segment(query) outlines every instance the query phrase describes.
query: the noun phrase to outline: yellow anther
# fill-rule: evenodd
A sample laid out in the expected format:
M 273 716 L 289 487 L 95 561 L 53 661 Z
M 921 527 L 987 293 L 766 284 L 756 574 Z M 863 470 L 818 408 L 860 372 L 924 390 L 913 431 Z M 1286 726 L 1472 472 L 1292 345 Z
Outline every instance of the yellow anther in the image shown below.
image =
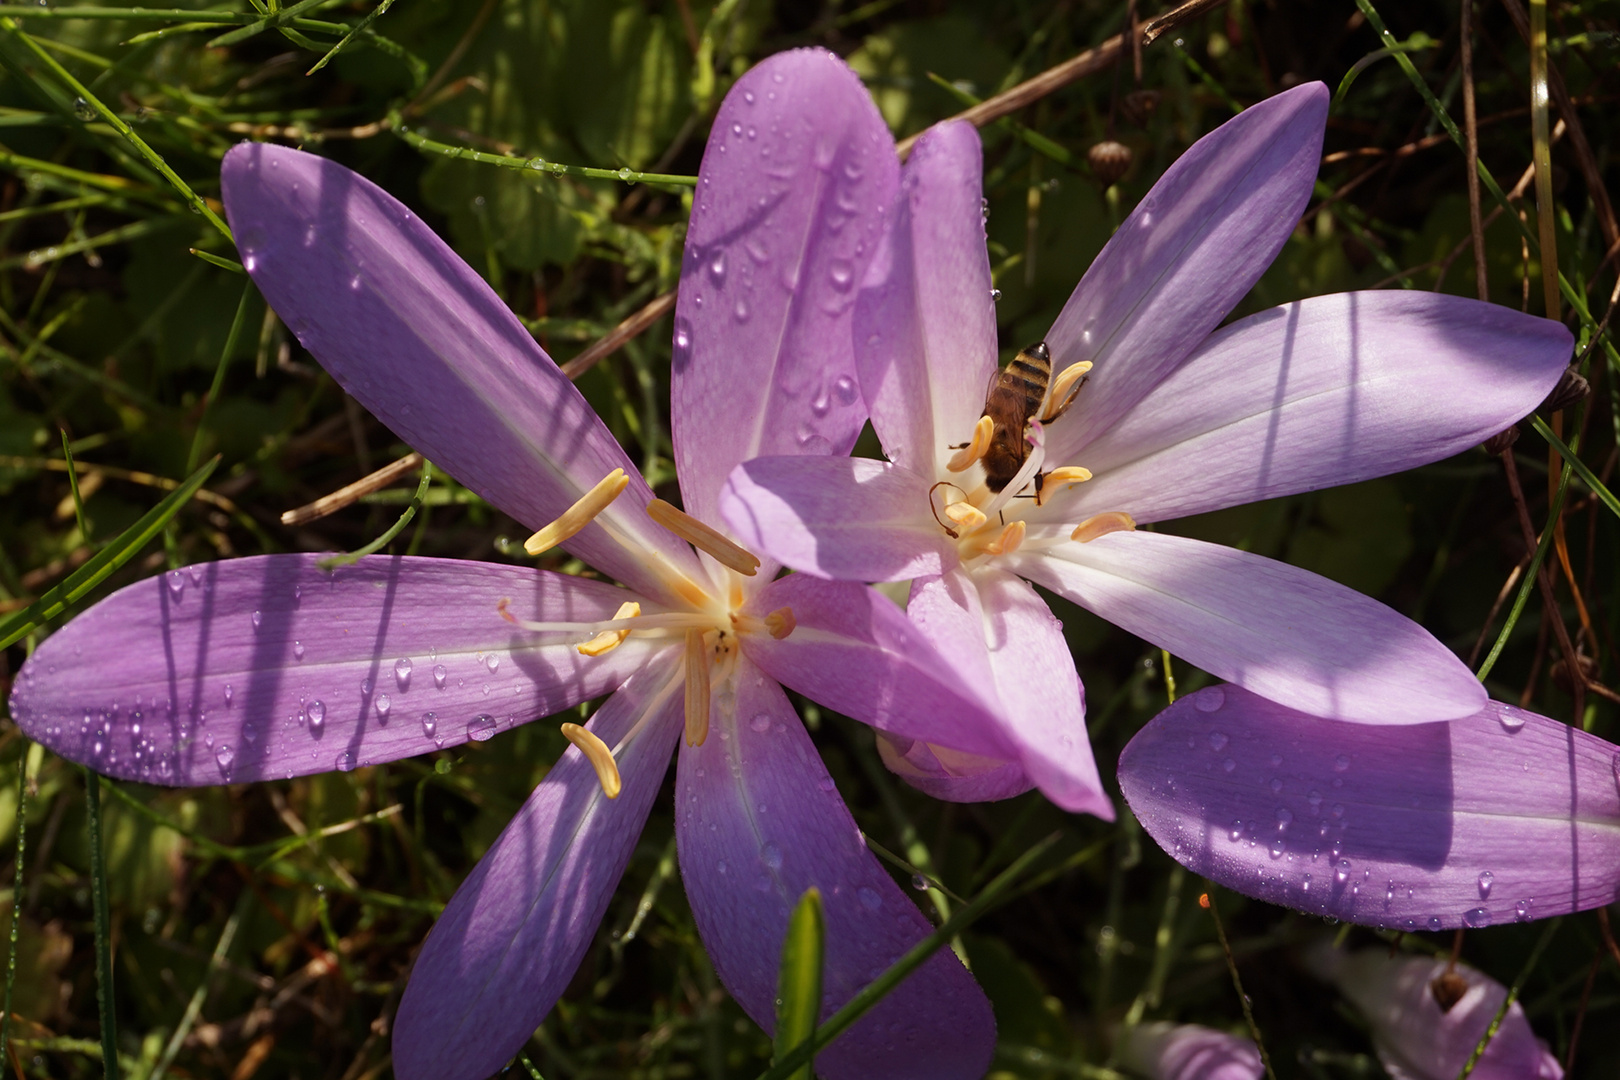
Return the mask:
M 765 626 L 770 635 L 778 641 L 787 638 L 796 627 L 796 620 L 791 607 L 785 606 L 768 614 L 765 618 Z
M 604 631 L 576 648 L 579 653 L 592 657 L 604 654 L 619 646 L 630 633 L 630 629 Z M 612 619 L 617 620 L 638 617 L 641 613 L 640 604 L 633 602 L 626 602 L 620 605 Z
M 1060 487 L 1064 488 L 1090 480 L 1093 474 L 1087 469 L 1077 466 L 1062 466 L 1042 475 L 1039 479 L 1036 496 L 1036 505 L 1044 505 L 1044 499 Z
M 1009 554 L 1015 551 L 1021 546 L 1026 534 L 1026 523 L 1022 520 L 1017 520 L 1005 526 L 997 540 L 987 548 L 988 553 L 994 555 Z
M 1083 361 L 1071 365 L 1058 374 L 1051 387 L 1048 407 L 1040 419 L 1050 421 L 1060 415 L 1069 407 L 1076 392 L 1078 381 L 1090 371 L 1093 365 L 1090 361 Z
M 605 796 L 610 799 L 616 799 L 622 788 L 621 776 L 611 751 L 599 737 L 584 727 L 571 723 L 563 723 L 561 727 L 562 734 L 585 756 L 594 769 Z
M 693 629 L 686 632 L 685 649 L 685 741 L 688 746 L 701 746 L 706 739 L 709 725 L 710 693 L 708 651 L 703 630 Z
M 971 533 L 982 527 L 987 521 L 985 514 L 968 502 L 964 501 L 950 504 L 944 508 L 944 515 L 955 524 L 962 533 Z
M 975 426 L 972 437 L 968 445 L 958 450 L 947 463 L 947 470 L 954 472 L 963 472 L 982 458 L 989 448 L 994 431 L 994 421 L 988 416 L 981 416 Z
M 1122 531 L 1133 531 L 1136 527 L 1135 520 L 1126 512 L 1106 512 L 1089 518 L 1079 524 L 1070 535 L 1072 540 L 1087 543 L 1110 533 Z
M 761 561 L 750 552 L 731 541 L 716 530 L 661 499 L 653 499 L 645 509 L 652 520 L 716 559 L 720 563 L 746 576 L 755 576 Z
M 965 560 L 975 558 L 981 555 L 998 555 L 1010 553 L 1017 550 L 1025 538 L 1026 526 L 1023 520 L 1017 520 L 1003 527 L 999 533 L 988 530 L 967 536 L 959 545 L 959 556 Z
M 629 479 L 622 469 L 614 469 L 553 522 L 533 534 L 524 544 L 526 552 L 532 556 L 540 554 L 576 535 L 613 502 L 628 487 Z

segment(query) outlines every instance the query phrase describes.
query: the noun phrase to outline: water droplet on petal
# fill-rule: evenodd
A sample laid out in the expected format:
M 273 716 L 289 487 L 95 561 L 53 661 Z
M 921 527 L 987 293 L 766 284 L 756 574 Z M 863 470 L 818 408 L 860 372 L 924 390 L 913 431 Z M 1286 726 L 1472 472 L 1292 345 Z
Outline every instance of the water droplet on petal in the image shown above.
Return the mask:
M 1491 925 L 1492 919 L 1489 910 L 1483 907 L 1468 910 L 1463 916 L 1463 920 L 1466 925 L 1472 928 L 1486 927 Z
M 354 770 L 356 766 L 356 760 L 353 753 L 346 751 L 337 756 L 335 763 L 335 768 L 341 772 L 349 772 Z
M 915 891 L 926 891 L 929 887 L 928 882 L 921 873 L 912 874 L 911 885 Z
M 408 691 L 413 669 L 413 662 L 408 658 L 399 658 L 394 665 L 394 674 L 396 683 L 401 691 Z
M 447 678 L 447 670 L 444 665 L 440 664 L 433 667 L 433 678 L 436 688 L 441 689 L 445 689 Z
M 178 597 L 183 592 L 186 582 L 184 574 L 179 570 L 171 570 L 166 576 L 167 585 L 171 593 Z
M 1223 760 L 1222 765 L 1223 771 L 1230 773 L 1234 772 L 1236 767 L 1236 761 L 1229 757 Z
M 767 867 L 773 871 L 781 868 L 783 861 L 782 851 L 773 843 L 765 843 L 760 850 L 760 858 Z
M 479 714 L 467 725 L 467 734 L 470 739 L 477 742 L 487 741 L 495 735 L 498 724 L 494 717 L 488 714 Z
M 233 700 L 234 692 L 231 684 L 226 684 L 223 689 L 223 697 L 227 707 L 231 707 Z M 140 715 L 137 712 L 136 716 Z
M 1524 727 L 1527 721 L 1526 714 L 1512 706 L 1500 705 L 1498 709 L 1498 720 L 1503 729 L 1511 733 L 1516 733 Z
M 1198 692 L 1194 698 L 1194 704 L 1196 709 L 1203 712 L 1215 712 L 1222 708 L 1226 699 L 1223 690 L 1218 687 L 1208 687 Z
M 430 738 L 436 734 L 438 718 L 435 712 L 429 711 L 423 713 L 421 719 L 421 723 L 424 734 Z
M 1492 872 L 1487 870 L 1480 873 L 1478 880 L 1478 891 L 1481 899 L 1488 899 L 1494 882 L 1494 876 Z
M 726 277 L 726 258 L 724 250 L 714 252 L 708 266 L 709 274 L 713 282 L 718 286 L 723 285 Z
M 1429 917 L 1427 925 L 1431 931 L 1440 931 L 1443 927 L 1443 923 L 1438 915 Z
M 374 705 L 375 709 L 380 721 L 386 722 L 391 708 L 391 702 L 388 694 L 381 694 L 376 699 Z
M 1210 732 L 1208 739 L 1210 745 L 1213 750 L 1218 752 L 1224 749 L 1229 743 L 1229 736 L 1219 731 Z
M 853 284 L 854 274 L 853 265 L 846 259 L 833 259 L 829 265 L 829 279 L 834 289 L 840 292 L 847 292 Z
M 215 757 L 221 776 L 229 777 L 231 767 L 234 761 L 235 753 L 231 746 L 223 744 L 215 752 Z
M 1277 838 L 1270 846 L 1269 851 L 1271 859 L 1279 859 L 1286 851 L 1286 843 L 1282 840 Z
M 1350 766 L 1350 758 L 1346 755 L 1341 754 L 1335 757 L 1333 767 L 1336 772 L 1344 772 L 1348 770 Z
M 839 401 L 846 406 L 855 403 L 859 395 L 858 387 L 853 379 L 846 375 L 837 378 L 834 382 L 834 392 Z
M 766 714 L 762 713 L 756 715 L 750 720 L 749 725 L 750 729 L 757 733 L 763 733 L 769 730 L 771 722 L 770 717 Z
M 1519 900 L 1515 906 L 1515 912 L 1517 921 L 1527 921 L 1529 917 L 1529 903 L 1524 900 Z
M 250 620 L 253 627 L 256 630 L 260 628 L 262 621 L 262 613 L 256 610 L 251 613 Z
M 1348 880 L 1352 866 L 1350 860 L 1341 857 L 1336 866 L 1336 880 L 1341 884 Z
M 305 648 L 300 641 L 294 640 L 292 651 L 295 659 L 300 660 L 305 656 Z

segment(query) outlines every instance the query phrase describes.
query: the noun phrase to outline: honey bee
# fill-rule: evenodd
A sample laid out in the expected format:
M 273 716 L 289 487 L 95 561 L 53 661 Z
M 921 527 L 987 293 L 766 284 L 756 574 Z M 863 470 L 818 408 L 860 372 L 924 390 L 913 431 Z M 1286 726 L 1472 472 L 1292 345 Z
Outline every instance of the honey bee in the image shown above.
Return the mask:
M 1085 378 L 1078 378 L 1058 390 L 1064 395 L 1061 401 L 1049 402 L 1052 385 L 1052 368 L 1049 347 L 1043 340 L 1021 350 L 1009 365 L 994 375 L 988 390 L 982 416 L 991 418 L 994 425 L 990 443 L 982 459 L 988 488 L 993 492 L 1000 493 L 1022 468 L 1027 458 L 1029 445 L 1025 438 L 1025 429 L 1032 418 L 1048 422 L 1064 414 L 1076 397 Z M 1040 495 L 1044 475 L 1035 476 L 1036 497 Z

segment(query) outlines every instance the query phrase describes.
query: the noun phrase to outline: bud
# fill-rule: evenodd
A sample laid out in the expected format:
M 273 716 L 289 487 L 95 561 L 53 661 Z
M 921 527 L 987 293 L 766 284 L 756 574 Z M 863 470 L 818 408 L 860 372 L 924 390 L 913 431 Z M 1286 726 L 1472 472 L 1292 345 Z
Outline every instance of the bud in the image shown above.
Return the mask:
M 1482 444 L 1482 448 L 1489 454 L 1493 456 L 1499 456 L 1510 449 L 1516 442 L 1519 436 L 1518 430 L 1515 424 L 1490 437 Z
M 1121 102 L 1121 110 L 1129 121 L 1139 127 L 1146 127 L 1155 114 L 1161 95 L 1159 91 L 1140 89 L 1128 93 Z
M 1095 176 L 1104 187 L 1111 186 L 1124 176 L 1131 166 L 1134 156 L 1130 148 L 1116 141 L 1105 140 L 1090 147 L 1087 154 L 1089 162 Z
M 1585 399 L 1590 393 L 1589 383 L 1572 367 L 1568 367 L 1560 376 L 1559 381 L 1543 403 L 1540 411 L 1556 412 L 1574 405 Z

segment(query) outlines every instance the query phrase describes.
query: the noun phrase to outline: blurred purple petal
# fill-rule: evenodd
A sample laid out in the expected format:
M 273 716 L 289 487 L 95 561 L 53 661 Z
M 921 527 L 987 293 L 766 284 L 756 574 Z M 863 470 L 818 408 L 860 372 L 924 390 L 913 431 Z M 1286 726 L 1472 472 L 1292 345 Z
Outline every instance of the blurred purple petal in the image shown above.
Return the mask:
M 586 726 L 611 748 L 645 717 L 646 723 L 616 758 L 623 786 L 616 800 L 604 796 L 593 768 L 578 749 L 570 746 L 458 889 L 421 949 L 393 1026 L 394 1066 L 401 1080 L 478 1080 L 496 1073 L 522 1047 L 572 979 L 630 857 L 666 771 L 670 753 L 683 723 L 677 662 L 652 663 L 612 696 Z
M 931 482 L 921 474 L 899 466 L 863 458 L 831 457 L 802 458 L 770 457 L 746 462 L 733 471 L 720 497 L 720 509 L 738 542 L 791 568 L 826 578 L 857 581 L 901 580 L 938 573 L 957 564 L 956 545 L 928 515 Z
M 1038 552 L 1022 549 L 1010 558 L 1009 567 L 1192 664 L 1271 699 L 1316 715 L 1379 725 L 1410 724 L 1468 716 L 1484 705 L 1485 693 L 1464 664 L 1419 625 L 1374 600 L 1311 572 L 1231 548 L 1170 535 L 1136 531 L 1113 533 L 1087 543 L 1068 541 Z
M 1462 721 L 1391 727 L 1335 722 L 1297 712 L 1233 686 L 1209 687 L 1176 703 L 1142 729 L 1120 757 L 1119 781 L 1133 812 L 1158 843 L 1187 867 L 1247 896 L 1356 923 L 1411 930 L 1480 926 L 1538 918 L 1610 904 L 1620 895 L 1620 750 L 1600 738 L 1496 701 Z
M 1111 821 L 1114 809 L 1104 793 L 1086 733 L 1083 697 L 1073 660 L 1056 619 L 1034 589 L 1014 575 L 988 567 L 972 575 L 960 570 L 914 582 L 907 614 L 965 675 L 985 668 L 1003 708 L 997 717 L 1007 738 L 1016 748 L 1024 772 L 1053 803 L 1071 812 L 1089 812 Z
M 1200 139 L 1171 166 L 1118 229 L 1082 279 L 1047 336 L 1054 371 L 1086 359 L 1097 364 L 1078 404 L 1049 432 L 1048 453 L 1054 463 L 1078 460 L 1077 451 L 1114 423 L 1180 364 L 1244 297 L 1279 252 L 1306 206 L 1318 168 L 1330 93 L 1321 83 L 1308 83 L 1259 102 Z
M 1570 358 L 1573 338 L 1563 325 L 1491 304 L 1429 292 L 1394 290 L 1319 297 L 1263 312 L 1218 331 L 1135 408 L 1084 449 L 1080 462 L 1095 472 L 1095 480 L 1068 490 L 1032 518 L 1074 521 L 1105 510 L 1126 509 L 1139 522 L 1157 521 L 1398 472 L 1458 453 L 1513 423 L 1551 390 Z
M 732 702 L 717 694 L 708 738 L 700 747 L 681 746 L 677 776 L 677 837 L 680 863 L 694 917 L 718 973 L 733 997 L 766 1031 L 774 1030 L 777 967 L 790 908 L 808 887 L 820 888 L 827 922 L 822 1017 L 827 1017 L 934 928 L 869 851 L 806 732 L 781 690 L 742 665 Z M 989 1001 L 949 948 L 943 949 L 816 1058 L 816 1072 L 830 1080 L 977 1080 L 988 1066 L 996 1035 Z
M 287 777 L 374 764 L 477 740 L 608 692 L 667 645 L 630 638 L 619 649 L 594 660 L 576 652 L 578 640 L 527 634 L 500 618 L 502 599 L 517 619 L 583 621 L 611 618 L 626 594 L 622 589 L 565 575 L 468 561 L 374 556 L 330 572 L 317 569 L 315 555 L 270 555 L 198 564 L 126 587 L 74 619 L 43 642 L 14 685 L 11 713 L 30 737 L 109 776 L 167 785 L 200 785 Z
M 966 122 L 952 121 L 931 127 L 918 138 L 903 170 L 894 223 L 856 302 L 854 337 L 860 378 L 876 432 L 890 460 L 925 475 L 942 469 L 950 453 L 946 444 L 968 441 L 996 366 L 997 339 L 982 195 L 982 150 L 976 130 Z
M 279 316 L 338 383 L 395 433 L 464 484 L 533 530 L 548 524 L 613 469 L 623 468 L 631 485 L 603 515 L 621 533 L 690 574 L 699 572 L 691 550 L 649 520 L 643 511 L 652 495 L 635 467 L 579 393 L 483 280 L 409 210 L 370 181 L 331 161 L 280 146 L 244 143 L 227 153 L 221 171 L 226 208 L 248 271 Z M 668 596 L 663 580 L 646 569 L 647 555 L 618 544 L 600 524 L 592 524 L 565 545 L 587 563 L 651 596 Z
M 877 739 L 879 755 L 885 766 L 912 786 L 932 797 L 948 802 L 977 802 L 1007 799 L 1031 790 L 1034 784 L 1018 761 L 964 753 L 927 742 L 879 733 Z
M 885 732 L 1002 759 L 1011 758 L 1013 747 L 1001 730 L 980 683 L 968 681 L 932 647 L 926 638 L 889 599 L 868 586 L 790 575 L 772 583 L 754 600 L 752 609 L 759 615 L 785 607 L 791 607 L 797 626 L 784 641 L 756 633 L 743 638 L 743 653 L 774 679 L 824 705 Z
M 866 419 L 854 365 L 851 326 L 853 301 L 895 195 L 899 169 L 887 128 L 859 78 L 837 56 L 820 49 L 805 49 L 770 56 L 745 73 L 729 92 L 712 126 L 688 228 L 675 321 L 672 399 L 673 440 L 685 510 L 702 519 L 717 523 L 716 500 L 725 478 L 737 464 L 761 455 L 846 454 Z
M 1456 1080 L 1506 998 L 1506 988 L 1477 970 L 1441 958 L 1391 955 L 1380 947 L 1349 954 L 1323 943 L 1310 951 L 1306 960 L 1318 975 L 1337 986 L 1367 1019 L 1381 1064 L 1396 1080 Z M 1531 1029 L 1520 1004 L 1515 1000 L 1470 1076 L 1479 1080 L 1561 1080 L 1564 1071 Z M 1436 994 L 1436 980 L 1442 980 L 1439 993 L 1452 1004 L 1445 1009 Z
M 1257 1080 L 1264 1075 L 1262 1059 L 1253 1040 L 1194 1024 L 1179 1025 L 1163 1022 L 1151 1022 L 1132 1026 L 1121 1033 L 1117 1060 L 1127 1068 L 1152 1080 Z

